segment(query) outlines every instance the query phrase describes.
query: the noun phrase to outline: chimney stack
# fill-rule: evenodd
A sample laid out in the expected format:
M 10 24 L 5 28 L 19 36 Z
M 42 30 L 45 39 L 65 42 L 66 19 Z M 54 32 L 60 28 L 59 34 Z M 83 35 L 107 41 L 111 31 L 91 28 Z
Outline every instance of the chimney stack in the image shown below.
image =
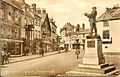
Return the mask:
M 36 4 L 32 4 L 33 13 L 34 12 L 36 12 Z
M 53 22 L 53 18 L 50 18 L 50 22 Z
M 37 8 L 37 13 L 40 14 L 41 14 L 41 9 L 39 8 Z
M 53 18 L 50 18 L 50 22 L 53 22 L 55 25 L 55 22 Z
M 44 8 L 42 8 L 42 13 L 45 14 L 46 13 L 46 9 Z
M 85 29 L 85 24 L 83 22 L 82 27 L 82 29 Z
M 18 2 L 23 3 L 25 3 L 25 0 L 18 0 Z

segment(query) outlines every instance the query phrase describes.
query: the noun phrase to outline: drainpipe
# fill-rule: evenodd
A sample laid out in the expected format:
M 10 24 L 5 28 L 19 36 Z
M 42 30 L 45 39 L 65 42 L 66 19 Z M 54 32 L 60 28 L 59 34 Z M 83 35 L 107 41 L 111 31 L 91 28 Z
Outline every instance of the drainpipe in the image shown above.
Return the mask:
M 2 15 L 0 14 L 0 77 L 3 77 L 1 76 L 1 54 L 3 54 L 1 53 L 1 31 L 2 31 L 1 26 L 2 26 Z M 1 3 L 2 3 L 2 0 L 0 0 L 0 10 L 2 5 Z M 1 13 L 1 12 L 0 12 Z

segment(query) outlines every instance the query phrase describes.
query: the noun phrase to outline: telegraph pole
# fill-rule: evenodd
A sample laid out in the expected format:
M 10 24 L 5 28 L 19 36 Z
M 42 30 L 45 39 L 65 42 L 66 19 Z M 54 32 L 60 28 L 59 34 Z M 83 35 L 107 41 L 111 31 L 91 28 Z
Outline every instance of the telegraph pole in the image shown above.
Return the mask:
M 2 8 L 1 10 L 2 4 L 1 5 L 2 1 L 2 0 L 0 0 L 0 77 L 2 77 L 1 74 L 1 61 L 2 61 L 1 57 L 2 53 L 1 52 L 1 37 L 2 27 L 1 29 L 2 25 Z

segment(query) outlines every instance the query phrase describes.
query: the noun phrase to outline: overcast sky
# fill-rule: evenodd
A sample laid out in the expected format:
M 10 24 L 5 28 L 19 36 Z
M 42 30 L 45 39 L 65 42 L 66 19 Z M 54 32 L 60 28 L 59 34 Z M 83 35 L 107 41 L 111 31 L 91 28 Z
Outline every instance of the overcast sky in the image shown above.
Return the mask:
M 61 28 L 68 22 L 69 22 L 74 25 L 76 26 L 78 24 L 82 25 L 82 23 L 85 23 L 87 29 L 88 27 L 89 29 L 89 25 L 88 18 L 84 16 L 84 13 L 89 13 L 91 12 L 91 8 L 94 6 L 98 7 L 97 8 L 98 13 L 97 17 L 98 17 L 103 13 L 104 13 L 106 9 L 104 8 L 109 7 L 114 7 L 112 6 L 120 4 L 120 0 L 25 0 L 25 2 L 29 4 L 36 3 L 38 8 L 46 8 L 46 9 L 48 13 L 50 18 L 52 17 L 56 22 L 57 27 L 58 25 L 57 33 L 59 33 L 60 29 Z

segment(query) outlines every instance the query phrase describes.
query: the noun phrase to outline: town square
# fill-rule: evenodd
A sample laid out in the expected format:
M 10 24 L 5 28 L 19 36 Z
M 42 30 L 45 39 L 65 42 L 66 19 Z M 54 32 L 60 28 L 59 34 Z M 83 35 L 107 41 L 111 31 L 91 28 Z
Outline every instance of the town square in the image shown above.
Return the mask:
M 0 76 L 3 77 L 120 77 L 120 25 L 120 0 L 89 0 L 91 1 L 85 0 L 0 0 L 0 63 Z

